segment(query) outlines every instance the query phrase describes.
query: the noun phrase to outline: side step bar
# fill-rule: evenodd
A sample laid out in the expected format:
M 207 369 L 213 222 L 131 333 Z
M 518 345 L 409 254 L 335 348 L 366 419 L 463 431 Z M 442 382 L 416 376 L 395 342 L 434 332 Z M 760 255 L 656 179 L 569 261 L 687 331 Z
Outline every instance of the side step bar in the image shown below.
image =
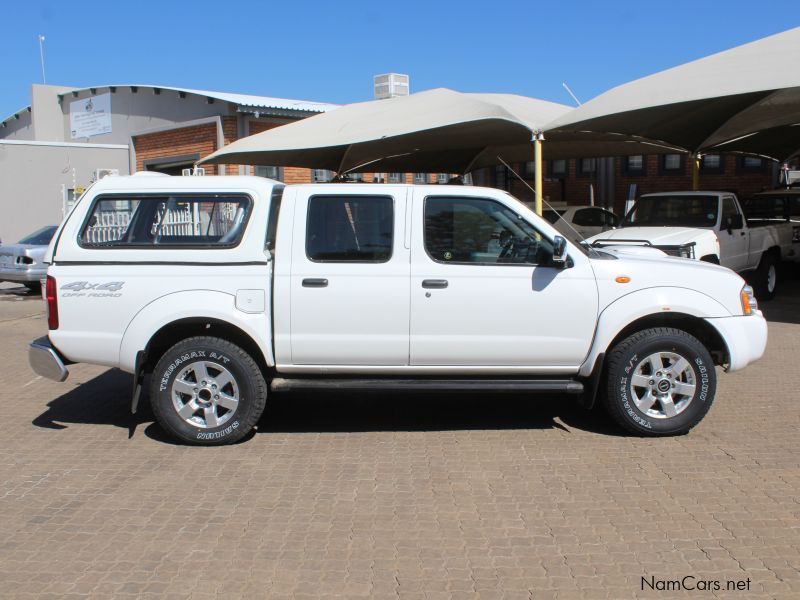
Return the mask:
M 270 382 L 270 391 L 309 390 L 352 391 L 384 391 L 388 390 L 407 391 L 472 392 L 539 393 L 554 393 L 581 394 L 585 391 L 583 383 L 572 379 L 391 379 L 335 378 L 313 378 L 307 377 L 289 378 L 277 377 Z

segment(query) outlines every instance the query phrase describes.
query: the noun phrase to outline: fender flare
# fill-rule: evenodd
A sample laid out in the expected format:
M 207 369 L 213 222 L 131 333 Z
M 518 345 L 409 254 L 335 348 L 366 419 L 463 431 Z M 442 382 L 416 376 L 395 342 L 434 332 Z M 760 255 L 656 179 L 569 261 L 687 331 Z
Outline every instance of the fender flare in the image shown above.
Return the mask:
M 635 291 L 619 298 L 604 308 L 598 317 L 598 322 L 591 348 L 579 371 L 581 377 L 590 377 L 599 356 L 607 352 L 610 344 L 619 333 L 633 322 L 645 317 L 667 313 L 675 313 L 686 314 L 700 319 L 731 316 L 730 312 L 717 300 L 701 292 L 689 288 L 669 287 L 653 287 Z
M 270 315 L 266 312 L 253 314 L 242 312 L 236 308 L 234 294 L 211 290 L 184 290 L 165 295 L 155 299 L 143 307 L 130 322 L 125 330 L 120 344 L 119 363 L 121 369 L 135 374 L 137 367 L 137 355 L 144 350 L 154 335 L 165 326 L 184 319 L 211 319 L 225 322 L 240 329 L 252 339 L 260 350 L 267 365 L 275 366 L 271 343 L 264 343 L 272 338 L 272 327 Z

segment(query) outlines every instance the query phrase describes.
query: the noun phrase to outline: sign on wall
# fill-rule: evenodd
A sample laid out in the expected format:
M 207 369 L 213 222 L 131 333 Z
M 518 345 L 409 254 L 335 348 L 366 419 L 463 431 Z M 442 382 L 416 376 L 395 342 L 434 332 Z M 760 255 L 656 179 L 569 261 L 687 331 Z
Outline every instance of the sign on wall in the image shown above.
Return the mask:
M 83 99 L 75 100 L 70 104 L 70 120 L 71 138 L 76 139 L 90 137 L 105 134 L 112 132 L 111 109 L 111 94 L 107 93 Z

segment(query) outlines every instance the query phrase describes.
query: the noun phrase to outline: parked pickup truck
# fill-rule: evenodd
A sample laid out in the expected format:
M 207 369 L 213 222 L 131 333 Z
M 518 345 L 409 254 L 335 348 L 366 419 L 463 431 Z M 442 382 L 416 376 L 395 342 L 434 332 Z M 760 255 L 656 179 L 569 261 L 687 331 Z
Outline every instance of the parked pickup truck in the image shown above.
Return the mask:
M 797 260 L 800 255 L 800 244 L 794 242 L 791 223 L 759 218 L 746 219 L 735 194 L 729 192 L 707 191 L 650 193 L 640 197 L 620 224 L 620 229 L 596 235 L 588 240 L 595 248 L 621 244 L 643 244 L 655 247 L 668 254 L 720 264 L 740 273 L 746 273 L 752 279 L 757 297 L 763 300 L 772 299 L 778 284 L 778 263 L 783 260 Z
M 751 290 L 737 274 L 716 265 L 673 258 L 647 248 L 603 251 L 571 244 L 546 221 L 503 191 L 478 187 L 364 184 L 286 185 L 259 177 L 136 176 L 103 178 L 88 190 L 59 229 L 49 249 L 46 295 L 49 334 L 31 344 L 28 357 L 35 373 L 63 382 L 69 363 L 84 362 L 119 368 L 134 375 L 134 411 L 145 375 L 150 375 L 150 399 L 157 422 L 177 439 L 198 444 L 223 444 L 241 439 L 257 424 L 271 391 L 303 388 L 541 393 L 570 393 L 591 407 L 598 390 L 606 408 L 620 425 L 640 435 L 669 435 L 688 431 L 706 415 L 716 392 L 716 364 L 735 372 L 763 355 L 767 338 L 766 324 Z

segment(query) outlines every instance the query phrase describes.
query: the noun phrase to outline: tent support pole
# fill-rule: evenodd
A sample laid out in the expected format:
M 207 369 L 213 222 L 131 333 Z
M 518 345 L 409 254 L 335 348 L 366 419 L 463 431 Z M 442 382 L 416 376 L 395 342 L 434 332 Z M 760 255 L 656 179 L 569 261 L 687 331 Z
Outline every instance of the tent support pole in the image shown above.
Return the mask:
M 698 153 L 691 156 L 692 162 L 692 190 L 695 191 L 699 190 L 700 169 L 701 161 L 701 154 Z
M 542 185 L 543 176 L 542 161 L 542 144 L 544 137 L 542 133 L 535 133 L 533 138 L 534 146 L 535 175 L 534 186 L 535 197 L 534 208 L 537 215 L 542 215 L 543 194 Z

